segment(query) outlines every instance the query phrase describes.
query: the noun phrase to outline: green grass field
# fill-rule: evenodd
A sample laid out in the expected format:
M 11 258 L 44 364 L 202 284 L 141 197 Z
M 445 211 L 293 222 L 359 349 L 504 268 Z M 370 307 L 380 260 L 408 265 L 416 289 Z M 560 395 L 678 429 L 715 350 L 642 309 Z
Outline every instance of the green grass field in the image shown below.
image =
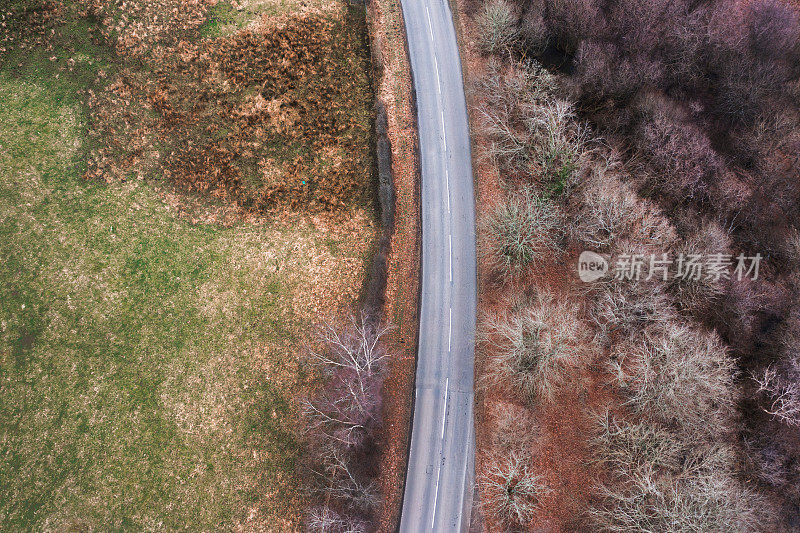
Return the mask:
M 296 310 L 327 274 L 357 288 L 364 270 L 375 229 L 362 227 L 356 238 L 344 231 L 321 231 L 301 220 L 222 227 L 191 223 L 175 214 L 147 180 L 110 185 L 82 178 L 85 120 L 79 92 L 105 63 L 103 51 L 78 38 L 75 50 L 68 52 L 18 55 L 0 73 L 0 531 L 228 530 L 238 528 L 273 531 L 296 529 L 299 492 L 294 463 L 299 453 L 293 395 L 305 381 L 297 358 L 301 329 L 310 321 Z M 76 61 L 72 73 L 57 70 L 65 54 Z

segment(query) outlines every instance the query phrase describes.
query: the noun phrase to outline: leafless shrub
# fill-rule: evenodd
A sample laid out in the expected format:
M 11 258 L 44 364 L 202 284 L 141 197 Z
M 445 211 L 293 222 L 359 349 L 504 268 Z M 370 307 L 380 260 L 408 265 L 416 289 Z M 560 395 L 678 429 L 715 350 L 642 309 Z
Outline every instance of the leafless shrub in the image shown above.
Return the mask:
M 555 85 L 554 78 L 534 62 L 521 62 L 505 72 L 495 64 L 476 86 L 482 97 L 479 113 L 482 131 L 492 143 L 483 156 L 493 159 L 502 170 L 511 172 L 514 176 L 531 179 L 545 187 L 552 196 L 560 195 L 574 186 L 575 174 L 586 154 L 587 129 L 577 122 L 573 107 L 570 103 L 552 96 Z
M 606 98 L 623 99 L 631 98 L 645 85 L 664 77 L 664 69 L 661 64 L 647 60 L 643 61 L 638 57 L 623 53 L 618 46 L 611 42 L 586 39 L 578 45 L 575 58 L 576 72 L 574 79 L 575 94 L 582 100 L 600 103 Z
M 800 231 L 793 229 L 785 245 L 785 252 L 789 260 L 791 267 L 796 270 L 800 270 Z
M 648 283 L 640 282 L 628 283 L 612 281 L 604 284 L 595 298 L 592 315 L 595 322 L 607 338 L 616 334 L 628 339 L 635 338 L 654 328 L 665 328 L 675 320 L 677 316 L 672 300 L 665 292 L 662 283 Z
M 726 335 L 730 344 L 737 347 L 737 351 L 746 353 L 756 349 L 758 343 L 763 342 L 775 343 L 774 339 L 765 339 L 765 320 L 774 320 L 774 317 L 785 315 L 792 298 L 786 287 L 779 283 L 772 283 L 768 280 L 761 278 L 754 280 L 749 277 L 745 277 L 740 280 L 736 279 L 732 280 L 722 302 L 726 310 L 731 310 L 726 313 Z
M 656 93 L 649 93 L 640 99 L 640 110 L 647 118 L 640 126 L 636 140 L 638 145 L 646 154 L 659 171 L 660 181 L 653 184 L 658 190 L 679 200 L 692 199 L 701 199 L 708 186 L 722 170 L 723 162 L 712 146 L 706 132 L 687 119 L 688 111 L 676 102 Z
M 679 468 L 682 452 L 682 447 L 672 434 L 664 430 L 645 423 L 630 423 L 623 420 L 619 420 L 608 413 L 597 417 L 598 434 L 592 443 L 597 452 L 597 459 L 608 467 L 615 475 L 629 477 L 651 473 L 676 472 Z
M 656 474 L 647 474 L 631 478 L 627 483 L 613 486 L 603 485 L 600 492 L 604 499 L 604 504 L 590 509 L 589 514 L 596 527 L 601 531 L 616 533 L 639 533 L 643 531 L 665 533 L 714 532 L 733 532 L 750 533 L 763 530 L 762 514 L 758 510 L 765 504 L 756 494 L 744 488 L 729 476 L 711 473 L 707 476 L 682 480 L 669 477 L 660 479 Z
M 555 82 L 552 76 L 534 62 L 521 62 L 504 69 L 498 62 L 490 62 L 487 75 L 476 81 L 476 90 L 481 96 L 482 103 L 478 109 L 482 131 L 492 142 L 491 148 L 484 156 L 496 160 L 502 169 L 508 169 L 518 172 L 527 172 L 533 150 L 533 140 L 528 129 L 529 113 L 551 97 L 555 87 Z
M 543 478 L 533 473 L 528 466 L 522 454 L 513 453 L 506 456 L 493 458 L 491 464 L 486 473 L 479 477 L 478 482 L 483 510 L 488 516 L 501 521 L 504 525 L 522 526 L 528 523 L 533 517 L 540 504 L 540 499 L 552 491 L 545 484 Z
M 493 443 L 494 449 L 506 454 L 514 451 L 530 449 L 533 443 L 539 437 L 539 428 L 530 409 L 518 404 L 507 402 L 498 402 L 493 411 L 494 420 Z
M 625 479 L 649 475 L 673 476 L 680 478 L 695 478 L 706 477 L 714 473 L 730 473 L 737 460 L 734 450 L 730 445 L 720 442 L 711 441 L 701 442 L 685 438 L 685 434 L 677 433 L 664 426 L 646 419 L 636 422 L 632 422 L 606 413 L 596 417 L 598 432 L 592 443 L 598 460 L 607 466 L 616 475 Z
M 600 487 L 603 503 L 590 509 L 589 514 L 595 525 L 602 531 L 631 533 L 645 531 L 661 532 L 754 531 L 759 518 L 757 511 L 763 502 L 758 497 L 743 488 L 733 475 L 736 457 L 731 446 L 714 442 L 689 442 L 669 430 L 645 422 L 630 422 L 619 419 L 607 413 L 597 417 L 598 434 L 593 443 L 598 461 L 607 466 L 614 478 Z
M 485 53 L 490 54 L 511 48 L 516 44 L 519 38 L 518 19 L 511 5 L 504 0 L 488 0 L 484 5 L 483 9 L 477 20 L 479 32 L 479 47 Z
M 366 533 L 370 530 L 367 523 L 357 517 L 345 515 L 341 515 L 327 506 L 322 506 L 311 510 L 308 515 L 306 521 L 306 529 L 311 533 Z
M 604 19 L 596 2 L 592 0 L 545 0 L 545 8 L 547 15 L 547 20 L 552 34 L 560 47 L 565 50 L 570 51 L 575 50 L 578 43 L 590 33 L 600 33 Z
M 747 22 L 749 27 L 751 46 L 755 53 L 782 60 L 788 56 L 797 60 L 800 56 L 800 13 L 789 4 L 776 0 L 759 0 L 748 5 Z
M 325 498 L 331 498 L 346 508 L 356 512 L 366 514 L 375 509 L 379 503 L 379 494 L 375 482 L 363 474 L 363 467 L 348 450 L 332 446 L 324 458 L 324 471 L 315 472 L 321 477 L 321 488 L 318 492 Z
M 526 401 L 531 403 L 538 400 L 549 401 L 558 389 L 566 384 L 570 371 L 585 362 L 588 356 L 584 346 L 585 336 L 578 319 L 575 307 L 563 301 L 555 301 L 551 295 L 541 294 L 537 303 L 513 316 L 485 317 L 481 324 L 480 339 L 492 350 L 487 379 L 511 383 Z
M 612 187 L 620 183 L 616 180 L 611 181 L 604 179 L 613 171 L 611 165 L 603 165 L 599 162 L 593 166 L 589 186 L 583 188 L 581 192 L 581 200 L 580 213 L 572 226 L 572 230 L 576 238 L 587 247 L 597 252 L 609 252 L 616 241 L 626 234 L 633 221 L 634 215 L 632 209 L 636 204 L 636 197 L 631 191 L 624 187 Z
M 578 125 L 572 104 L 562 100 L 552 100 L 546 104 L 537 107 L 536 112 L 531 114 L 527 122 L 527 129 L 530 133 L 533 149 L 534 177 L 544 184 L 555 197 L 570 190 L 575 184 L 575 172 L 578 168 L 580 160 L 585 154 L 588 129 Z
M 663 332 L 645 332 L 645 340 L 634 343 L 618 353 L 611 366 L 619 384 L 628 397 L 627 403 L 639 413 L 667 423 L 673 423 L 688 435 L 701 440 L 704 436 L 714 438 L 729 428 L 735 407 L 736 395 L 734 385 L 735 365 L 716 333 L 699 331 L 680 324 L 672 324 Z
M 520 37 L 527 53 L 537 56 L 545 51 L 550 41 L 550 33 L 544 17 L 544 0 L 534 0 L 527 3 L 520 25 Z
M 579 214 L 572 226 L 573 235 L 586 246 L 594 251 L 601 252 L 619 251 L 616 244 L 621 241 L 635 242 L 642 247 L 664 250 L 669 248 L 678 240 L 675 230 L 659 208 L 648 201 L 640 198 L 628 183 L 621 181 L 621 177 L 627 172 L 616 158 L 605 160 L 597 160 L 593 162 L 590 175 L 586 185 L 581 188 Z
M 563 233 L 563 219 L 560 210 L 551 202 L 538 195 L 528 188 L 512 194 L 506 200 L 493 205 L 482 222 L 483 235 L 481 252 L 486 259 L 506 280 L 510 280 L 524 269 L 560 252 Z
M 703 265 L 707 271 L 698 271 L 695 275 L 671 276 L 669 287 L 681 307 L 691 312 L 698 313 L 705 311 L 723 295 L 725 277 L 732 271 L 733 264 L 722 274 L 708 271 L 707 265 Z M 731 256 L 731 240 L 729 234 L 716 221 L 706 221 L 700 227 L 693 231 L 690 237 L 685 241 L 677 246 L 675 251 L 679 261 L 683 258 L 687 262 L 691 257 L 700 258 L 700 262 L 715 257 Z
M 795 473 L 800 473 L 800 465 L 796 465 L 791 453 L 782 443 L 769 439 L 760 439 L 756 441 L 749 439 L 744 439 L 744 445 L 751 463 L 749 466 L 754 469 L 746 473 L 756 476 L 764 482 L 773 487 L 786 487 Z M 798 486 L 794 491 L 800 490 Z

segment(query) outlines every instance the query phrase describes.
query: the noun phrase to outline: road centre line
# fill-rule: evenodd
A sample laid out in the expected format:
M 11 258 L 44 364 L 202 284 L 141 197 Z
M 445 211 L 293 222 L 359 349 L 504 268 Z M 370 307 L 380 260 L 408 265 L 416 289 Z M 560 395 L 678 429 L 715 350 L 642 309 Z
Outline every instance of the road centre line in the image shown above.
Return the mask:
M 451 349 L 451 345 L 452 325 L 452 307 L 450 307 L 449 312 L 449 323 L 448 344 L 448 353 L 450 353 Z
M 434 41 L 433 36 L 431 20 L 430 14 L 428 6 L 426 6 L 426 10 L 427 16 L 428 26 L 431 40 Z
M 435 71 L 437 80 L 438 92 L 440 95 L 442 91 L 438 61 L 434 52 Z
M 446 155 L 447 146 L 446 133 L 444 115 L 444 111 L 445 110 L 441 109 L 440 114 L 442 125 L 443 142 L 445 153 Z
M 452 251 L 452 234 L 450 234 L 449 237 L 449 273 L 450 283 L 452 283 L 453 279 L 453 272 Z
M 450 198 L 449 177 L 449 169 L 445 165 L 446 183 L 447 207 L 448 212 L 449 214 L 451 210 L 450 207 Z
M 436 507 L 438 499 L 438 492 L 439 482 L 441 470 L 441 462 L 440 460 L 437 472 L 437 479 L 435 487 L 435 497 L 433 507 L 431 522 L 431 529 L 433 530 L 435 522 L 436 512 Z
M 441 439 L 444 440 L 444 435 L 446 416 L 447 406 L 447 402 L 449 390 L 449 376 L 446 380 L 446 388 L 445 392 L 443 409 L 442 416 Z

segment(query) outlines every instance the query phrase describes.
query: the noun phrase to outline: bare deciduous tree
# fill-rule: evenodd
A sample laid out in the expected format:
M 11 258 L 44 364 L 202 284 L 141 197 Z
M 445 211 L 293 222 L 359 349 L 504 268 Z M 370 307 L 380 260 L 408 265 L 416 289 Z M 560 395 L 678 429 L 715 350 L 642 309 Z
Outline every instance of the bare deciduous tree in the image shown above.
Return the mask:
M 713 438 L 729 428 L 735 408 L 737 397 L 734 381 L 737 367 L 716 333 L 693 329 L 678 323 L 672 323 L 664 330 L 646 331 L 643 340 L 635 341 L 620 348 L 610 366 L 624 392 L 629 396 L 627 403 L 638 412 L 668 424 L 675 424 L 686 436 L 694 439 Z
M 368 525 L 364 520 L 354 516 L 342 515 L 333 510 L 328 506 L 322 506 L 311 510 L 308 515 L 306 521 L 307 531 L 315 533 L 367 533 L 370 529 Z
M 546 485 L 542 477 L 533 473 L 529 467 L 522 453 L 511 453 L 503 457 L 495 457 L 486 472 L 478 480 L 479 489 L 481 493 L 481 501 L 485 513 L 491 517 L 507 525 L 522 526 L 528 523 L 533 517 L 540 504 L 540 499 L 552 491 Z
M 510 4 L 504 0 L 490 0 L 485 3 L 482 11 L 477 20 L 480 32 L 479 46 L 483 52 L 488 54 L 495 53 L 514 46 L 518 43 L 519 35 L 518 18 Z
M 315 342 L 321 348 L 309 350 L 310 360 L 319 367 L 328 378 L 328 382 L 317 398 L 307 399 L 302 403 L 309 422 L 309 430 L 346 446 L 357 446 L 362 443 L 379 414 L 381 405 L 380 388 L 387 354 L 379 341 L 389 328 L 370 319 L 365 313 L 358 318 L 351 316 L 344 326 L 327 323 L 320 326 Z
M 510 383 L 526 402 L 547 401 L 551 399 L 558 388 L 564 385 L 570 370 L 584 363 L 587 355 L 583 345 L 586 339 L 577 317 L 576 309 L 562 301 L 556 301 L 551 295 L 541 293 L 537 303 L 515 315 L 509 316 L 484 317 L 479 337 L 492 354 L 487 375 L 487 379 Z
M 539 263 L 561 251 L 561 237 L 563 233 L 563 215 L 554 203 L 538 195 L 530 189 L 525 189 L 521 192 L 515 194 L 493 206 L 482 221 L 483 236 L 481 252 L 500 274 L 504 282 L 511 281 L 527 267 Z
M 351 316 L 341 323 L 324 323 L 318 328 L 313 348 L 308 349 L 309 361 L 320 369 L 327 382 L 315 395 L 301 401 L 307 423 L 306 432 L 311 460 L 310 469 L 319 484 L 316 491 L 325 503 L 307 516 L 307 528 L 312 531 L 338 533 L 353 533 L 372 530 L 370 522 L 379 504 L 378 492 L 371 476 L 369 466 L 371 450 L 367 445 L 379 424 L 382 401 L 381 390 L 387 355 L 381 339 L 390 328 L 382 324 L 366 311 L 357 316 Z
M 800 426 L 800 372 L 780 372 L 776 365 L 771 365 L 760 374 L 753 377 L 758 385 L 758 391 L 767 395 L 769 399 L 769 406 L 761 408 L 766 412 L 785 424 L 796 427 Z M 800 370 L 800 362 L 794 361 L 791 366 Z

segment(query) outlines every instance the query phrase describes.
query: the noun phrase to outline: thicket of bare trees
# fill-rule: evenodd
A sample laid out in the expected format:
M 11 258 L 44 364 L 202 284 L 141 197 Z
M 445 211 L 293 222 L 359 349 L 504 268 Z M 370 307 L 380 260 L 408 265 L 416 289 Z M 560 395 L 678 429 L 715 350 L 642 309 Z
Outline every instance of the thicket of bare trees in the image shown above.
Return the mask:
M 602 531 L 625 533 L 648 531 L 671 533 L 691 531 L 746 532 L 760 530 L 762 525 L 758 505 L 762 503 L 759 497 L 743 487 L 736 479 L 735 464 L 735 450 L 724 444 L 705 443 L 698 445 L 690 445 L 678 439 L 670 432 L 647 423 L 635 423 L 619 420 L 608 414 L 598 418 L 599 433 L 594 443 L 598 457 L 621 483 L 609 483 L 600 487 L 604 503 L 589 510 L 592 521 Z
M 756 458 L 770 458 L 763 467 L 765 486 L 777 488 L 773 495 L 788 500 L 787 510 L 800 502 L 794 486 L 800 479 L 797 471 L 789 469 L 777 486 L 770 465 L 796 463 L 800 451 L 787 429 L 800 422 L 800 375 L 796 344 L 800 323 L 800 265 L 797 261 L 797 239 L 800 215 L 800 13 L 793 3 L 779 0 L 690 2 L 686 1 L 554 2 L 528 3 L 518 27 L 535 26 L 541 33 L 536 39 L 547 40 L 560 52 L 572 73 L 564 79 L 577 99 L 577 107 L 608 136 L 641 158 L 645 170 L 632 177 L 630 184 L 668 211 L 679 234 L 685 237 L 682 252 L 735 254 L 745 251 L 762 253 L 769 260 L 757 281 L 703 280 L 673 282 L 669 288 L 681 311 L 718 330 L 749 382 L 745 388 L 756 396 L 744 400 L 749 414 L 753 404 L 769 417 L 747 416 L 743 433 Z M 574 17 L 550 16 L 556 2 L 574 13 Z M 582 3 L 601 8 L 596 17 L 582 18 L 593 9 Z M 576 17 L 589 24 L 575 24 Z M 784 520 L 796 520 L 790 512 Z
M 742 482 L 746 464 L 754 463 L 763 480 L 793 498 L 800 469 L 790 467 L 797 452 L 768 438 L 755 438 L 758 428 L 741 429 L 744 385 L 751 376 L 764 413 L 787 426 L 800 422 L 800 358 L 797 351 L 798 329 L 800 185 L 800 115 L 797 108 L 800 71 L 800 18 L 795 10 L 776 0 L 749 2 L 676 2 L 531 0 L 504 4 L 502 11 L 517 18 L 493 17 L 492 32 L 517 37 L 480 50 L 489 57 L 486 77 L 473 83 L 479 102 L 477 117 L 488 146 L 480 153 L 500 170 L 503 196 L 482 223 L 484 257 L 499 276 L 530 294 L 537 263 L 519 252 L 500 262 L 504 250 L 534 250 L 534 246 L 504 248 L 501 227 L 519 243 L 528 243 L 514 225 L 496 216 L 523 195 L 545 200 L 543 212 L 557 212 L 566 225 L 545 236 L 546 225 L 531 234 L 539 242 L 558 242 L 549 254 L 579 247 L 609 254 L 771 254 L 758 280 L 699 277 L 599 282 L 571 294 L 584 304 L 569 313 L 544 313 L 539 299 L 523 302 L 513 313 L 482 317 L 481 353 L 486 360 L 485 380 L 513 393 L 532 417 L 536 404 L 561 391 L 590 359 L 587 349 L 609 354 L 606 364 L 614 392 L 623 403 L 615 413 L 598 416 L 593 451 L 596 460 L 612 474 L 600 484 L 600 498 L 587 514 L 592 527 L 605 531 L 754 531 L 777 528 L 774 503 Z M 524 456 L 505 438 L 491 444 L 489 470 L 499 480 L 498 470 Z M 497 505 L 494 484 L 480 486 L 489 519 L 508 524 L 510 496 Z M 475 10 L 479 29 L 487 29 L 489 6 Z M 559 333 L 574 334 L 577 330 L 595 333 L 571 338 L 578 344 L 562 343 Z M 537 57 L 557 71 L 547 72 L 530 57 Z M 527 527 L 526 515 L 517 514 L 517 527 Z M 592 120 L 592 128 L 579 123 L 577 115 Z M 514 263 L 515 271 L 496 267 Z
M 356 316 L 351 316 L 341 322 L 331 322 L 320 325 L 308 351 L 308 361 L 318 369 L 325 384 L 311 396 L 302 402 L 309 455 L 309 470 L 313 477 L 318 505 L 307 515 L 306 526 L 309 531 L 331 533 L 367 532 L 374 529 L 375 514 L 380 501 L 374 479 L 375 430 L 379 427 L 382 402 L 381 389 L 388 355 L 381 339 L 390 328 L 382 324 L 367 310 Z

